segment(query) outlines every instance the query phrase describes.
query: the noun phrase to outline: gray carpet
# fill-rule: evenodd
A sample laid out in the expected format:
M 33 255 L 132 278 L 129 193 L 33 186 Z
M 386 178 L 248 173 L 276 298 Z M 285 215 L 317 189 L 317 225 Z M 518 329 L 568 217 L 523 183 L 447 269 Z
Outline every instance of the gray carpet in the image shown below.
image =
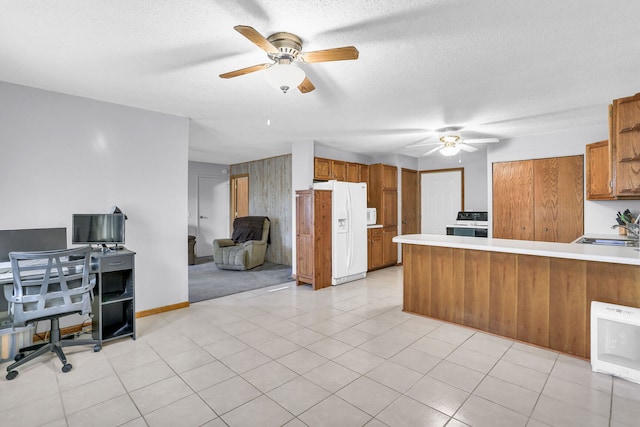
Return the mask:
M 193 303 L 246 291 L 293 281 L 291 277 L 291 266 L 267 262 L 262 265 L 246 271 L 234 271 L 218 269 L 210 257 L 197 259 L 196 265 L 189 266 L 189 302 Z

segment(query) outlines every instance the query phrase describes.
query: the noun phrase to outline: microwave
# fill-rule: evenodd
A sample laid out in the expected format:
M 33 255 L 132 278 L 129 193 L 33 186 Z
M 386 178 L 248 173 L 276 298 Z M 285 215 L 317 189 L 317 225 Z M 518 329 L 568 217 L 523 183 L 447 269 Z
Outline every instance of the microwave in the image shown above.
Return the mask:
M 375 225 L 377 222 L 377 213 L 376 208 L 367 208 L 367 225 Z

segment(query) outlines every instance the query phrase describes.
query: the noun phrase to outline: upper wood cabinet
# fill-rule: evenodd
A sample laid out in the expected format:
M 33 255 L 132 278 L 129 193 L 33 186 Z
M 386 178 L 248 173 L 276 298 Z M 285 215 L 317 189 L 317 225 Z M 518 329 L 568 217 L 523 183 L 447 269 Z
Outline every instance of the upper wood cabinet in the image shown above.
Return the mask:
M 359 164 L 359 163 L 315 157 L 314 160 L 314 179 L 321 181 L 334 180 L 350 182 L 368 182 L 368 165 Z
M 571 242 L 582 235 L 584 227 L 583 156 L 570 156 L 564 157 L 497 163 L 493 164 L 493 238 L 499 238 L 561 242 Z
M 382 165 L 382 175 L 383 173 L 382 180 L 383 190 L 397 190 L 397 181 L 398 175 L 397 168 L 393 166 L 386 165 Z
M 332 160 L 332 165 L 333 179 L 340 181 L 346 181 L 347 174 L 346 171 L 346 162 L 337 160 Z
M 328 159 L 321 158 L 315 157 L 314 160 L 314 179 L 319 180 L 329 180 L 333 179 L 333 175 L 332 160 Z
M 612 168 L 611 147 L 608 140 L 598 142 L 586 145 L 585 159 L 586 167 L 586 196 L 587 200 L 611 200 L 615 199 L 612 177 Z
M 346 181 L 349 182 L 361 182 L 359 179 L 359 164 L 357 163 L 347 162 L 346 165 Z
M 358 164 L 359 178 L 358 182 L 364 182 L 368 183 L 369 181 L 369 165 L 362 164 Z
M 612 150 L 614 158 L 613 164 L 615 176 L 615 194 L 620 198 L 640 198 L 640 93 L 630 97 L 613 100 L 612 111 L 612 123 L 613 129 Z

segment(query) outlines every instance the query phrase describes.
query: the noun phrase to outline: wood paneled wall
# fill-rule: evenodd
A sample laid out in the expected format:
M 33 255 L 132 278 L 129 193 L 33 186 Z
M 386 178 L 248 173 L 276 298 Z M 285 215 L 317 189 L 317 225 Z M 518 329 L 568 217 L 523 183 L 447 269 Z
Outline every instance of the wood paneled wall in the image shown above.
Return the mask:
M 249 215 L 262 215 L 267 216 L 271 219 L 270 243 L 267 249 L 265 259 L 271 262 L 292 266 L 292 243 L 291 239 L 292 229 L 292 159 L 291 154 L 244 163 L 231 165 L 231 175 L 248 174 L 249 178 Z

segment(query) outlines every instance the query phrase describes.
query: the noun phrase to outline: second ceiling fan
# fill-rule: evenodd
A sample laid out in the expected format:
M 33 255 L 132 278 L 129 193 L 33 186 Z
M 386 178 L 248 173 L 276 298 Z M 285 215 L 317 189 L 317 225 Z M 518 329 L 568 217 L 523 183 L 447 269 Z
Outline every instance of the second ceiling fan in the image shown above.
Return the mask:
M 302 40 L 297 36 L 291 33 L 283 32 L 274 33 L 266 38 L 251 26 L 238 25 L 233 28 L 266 52 L 268 56 L 273 62 L 260 64 L 221 74 L 220 77 L 226 79 L 243 75 L 262 70 L 266 70 L 266 77 L 268 82 L 286 93 L 290 88 L 295 86 L 303 93 L 312 92 L 316 88 L 306 75 L 303 70 L 293 64 L 294 62 L 311 63 L 347 60 L 354 60 L 358 58 L 359 52 L 355 47 L 351 46 L 308 52 L 302 52 Z
M 414 144 L 408 147 L 413 147 L 433 145 L 438 145 L 422 155 L 426 156 L 439 151 L 442 154 L 446 156 L 452 156 L 461 151 L 474 152 L 478 149 L 469 144 L 494 143 L 500 142 L 498 138 L 487 138 L 463 139 L 461 133 L 460 134 L 461 127 L 446 127 L 438 130 L 437 129 L 439 142 L 429 142 Z

